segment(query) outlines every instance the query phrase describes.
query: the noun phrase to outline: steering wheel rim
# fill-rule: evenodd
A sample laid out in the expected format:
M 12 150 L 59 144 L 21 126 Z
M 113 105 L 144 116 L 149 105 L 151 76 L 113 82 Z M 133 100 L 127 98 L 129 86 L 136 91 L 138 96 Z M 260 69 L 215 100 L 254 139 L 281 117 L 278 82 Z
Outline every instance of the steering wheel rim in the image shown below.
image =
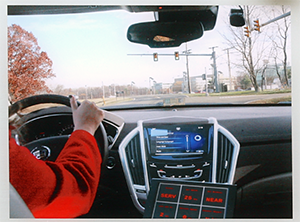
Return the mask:
M 45 103 L 52 103 L 61 104 L 66 106 L 71 107 L 69 97 L 53 94 L 40 94 L 42 95 L 37 95 L 25 98 L 25 99 L 20 100 L 13 104 L 9 106 L 9 117 L 10 117 L 15 114 L 19 111 L 23 109 L 27 108 L 31 106 L 40 104 Z M 98 128 L 95 133 L 95 137 L 97 135 L 95 138 L 97 142 L 100 152 L 102 156 L 102 166 L 104 166 L 108 157 L 108 144 L 107 135 L 104 127 L 102 123 L 100 123 Z M 100 143 L 97 138 L 101 133 L 103 144 Z M 80 102 L 77 101 L 78 106 L 80 106 Z M 39 143 L 39 139 L 34 142 Z M 45 140 L 42 141 L 45 142 Z M 60 153 L 61 149 L 59 152 Z

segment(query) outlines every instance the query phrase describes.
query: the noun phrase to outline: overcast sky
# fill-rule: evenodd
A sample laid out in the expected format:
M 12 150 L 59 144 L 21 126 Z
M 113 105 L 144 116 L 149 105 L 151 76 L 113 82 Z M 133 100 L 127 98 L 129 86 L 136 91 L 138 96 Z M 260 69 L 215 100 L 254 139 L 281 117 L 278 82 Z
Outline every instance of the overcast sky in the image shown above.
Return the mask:
M 17 24 L 26 30 L 33 33 L 37 39 L 42 51 L 45 51 L 53 62 L 53 71 L 57 76 L 47 83 L 53 88 L 58 84 L 62 84 L 65 88 L 82 87 L 88 86 L 89 87 L 114 84 L 120 85 L 129 84 L 133 81 L 138 86 L 148 86 L 149 82 L 149 77 L 151 77 L 157 82 L 172 83 L 175 78 L 181 77 L 186 70 L 186 58 L 181 56 L 179 61 L 175 61 L 174 56 L 162 57 L 159 56 L 158 62 L 154 62 L 152 56 L 130 56 L 127 54 L 151 54 L 155 52 L 160 53 L 174 54 L 175 51 L 183 52 L 187 44 L 183 44 L 179 47 L 164 49 L 152 49 L 147 46 L 129 42 L 126 37 L 127 30 L 130 25 L 135 23 L 154 20 L 153 13 L 132 13 L 122 10 L 108 12 L 61 15 L 8 16 L 7 23 L 9 27 L 12 24 Z M 217 60 L 218 70 L 228 77 L 228 70 L 227 55 L 224 49 L 226 48 L 225 41 L 221 34 L 227 33 L 230 8 L 237 8 L 237 6 L 220 6 L 219 11 L 219 16 L 214 30 L 205 32 L 201 38 L 188 43 L 187 47 L 194 54 L 209 54 L 213 51 L 209 48 L 216 46 Z M 210 57 L 189 57 L 189 66 L 190 76 L 197 76 L 207 72 L 208 74 L 212 73 L 211 66 L 212 61 Z M 230 59 L 233 61 L 241 59 L 233 53 Z M 235 75 L 238 70 L 232 67 L 232 74 Z

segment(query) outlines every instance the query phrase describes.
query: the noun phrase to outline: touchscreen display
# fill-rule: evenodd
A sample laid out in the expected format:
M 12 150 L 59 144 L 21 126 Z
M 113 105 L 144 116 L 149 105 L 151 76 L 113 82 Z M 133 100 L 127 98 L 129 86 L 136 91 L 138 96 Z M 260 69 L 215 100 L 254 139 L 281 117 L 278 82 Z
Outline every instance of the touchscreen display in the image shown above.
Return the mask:
M 181 154 L 199 155 L 208 152 L 208 144 L 211 143 L 209 135 L 213 132 L 212 128 L 213 128 L 211 124 L 199 125 L 169 125 L 157 128 L 153 127 L 149 127 L 145 128 L 146 133 L 148 137 L 148 141 L 150 148 L 150 153 L 156 155 L 183 155 Z

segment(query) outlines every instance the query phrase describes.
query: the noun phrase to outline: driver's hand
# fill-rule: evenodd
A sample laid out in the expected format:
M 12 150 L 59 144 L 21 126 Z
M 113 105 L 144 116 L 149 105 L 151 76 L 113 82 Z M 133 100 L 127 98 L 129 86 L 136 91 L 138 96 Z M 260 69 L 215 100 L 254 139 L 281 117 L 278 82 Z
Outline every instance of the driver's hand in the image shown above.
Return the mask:
M 96 106 L 96 104 L 92 102 L 86 100 L 82 102 L 80 106 L 78 107 L 77 103 L 73 95 L 70 100 L 71 108 L 72 108 L 74 127 L 74 131 L 79 129 L 84 130 L 88 132 L 93 135 L 99 126 L 100 122 L 103 120 L 104 116 L 104 112 Z

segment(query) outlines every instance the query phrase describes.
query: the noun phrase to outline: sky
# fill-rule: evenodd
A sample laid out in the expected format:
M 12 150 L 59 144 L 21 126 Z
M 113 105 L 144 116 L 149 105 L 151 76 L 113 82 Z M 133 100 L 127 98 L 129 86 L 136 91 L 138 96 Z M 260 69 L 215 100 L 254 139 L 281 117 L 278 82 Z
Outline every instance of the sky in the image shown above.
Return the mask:
M 122 10 L 111 12 L 89 13 L 82 14 L 64 15 L 53 15 L 43 16 L 39 15 L 31 16 L 8 16 L 8 25 L 17 24 L 26 30 L 33 33 L 37 39 L 42 51 L 45 51 L 53 62 L 53 70 L 57 77 L 50 81 L 48 81 L 50 85 L 61 84 L 67 87 L 92 86 L 107 85 L 115 83 L 120 84 L 129 84 L 133 81 L 137 85 L 146 87 L 150 76 L 157 82 L 173 82 L 174 78 L 181 77 L 186 68 L 186 60 L 182 56 L 179 61 L 175 61 L 174 56 L 164 57 L 159 57 L 158 62 L 154 62 L 152 56 L 130 56 L 127 54 L 152 54 L 155 52 L 172 54 L 176 51 L 182 53 L 185 49 L 185 43 L 178 47 L 166 49 L 152 49 L 147 46 L 129 42 L 126 38 L 127 29 L 130 25 L 135 23 L 154 20 L 153 13 L 132 13 Z M 187 48 L 192 50 L 192 53 L 212 53 L 209 47 L 218 46 L 220 40 L 215 33 L 215 31 L 204 32 L 204 36 L 200 39 L 187 44 Z M 205 67 L 209 68 L 209 62 L 210 58 L 200 57 L 190 57 L 189 62 L 190 76 L 199 75 L 205 73 Z M 216 26 L 220 26 L 219 21 Z
M 176 62 L 173 55 L 176 50 L 181 53 L 187 49 L 191 49 L 192 54 L 212 54 L 212 47 L 216 47 L 217 63 L 218 69 L 228 78 L 228 64 L 225 41 L 221 34 L 225 33 L 228 28 L 229 14 L 231 8 L 239 8 L 236 6 L 219 6 L 219 14 L 215 28 L 211 31 L 206 31 L 201 38 L 187 43 L 183 43 L 180 47 L 175 47 L 164 49 L 152 49 L 148 46 L 129 42 L 126 37 L 127 29 L 131 24 L 148 21 L 154 21 L 154 16 L 152 12 L 146 13 L 131 13 L 124 10 L 105 12 L 62 15 L 7 16 L 7 26 L 14 24 L 19 25 L 28 32 L 32 32 L 37 39 L 42 51 L 45 51 L 53 62 L 53 70 L 57 77 L 47 81 L 48 86 L 53 89 L 59 84 L 67 88 L 92 87 L 115 84 L 118 85 L 127 85 L 134 81 L 136 86 L 143 87 L 149 87 L 149 77 L 154 79 L 157 83 L 173 83 L 175 78 L 180 78 L 186 70 L 186 58 L 182 56 Z M 189 56 L 189 70 L 190 76 L 194 76 L 201 75 L 205 73 L 210 74 L 213 72 L 210 65 L 212 62 L 211 57 L 199 56 Z M 152 53 L 158 53 L 158 61 L 154 63 Z M 128 54 L 151 54 L 148 56 L 131 56 Z M 230 60 L 241 59 L 233 54 L 232 53 Z M 159 57 L 160 53 L 171 54 L 170 56 Z M 231 74 L 236 75 L 237 70 L 232 67 Z

